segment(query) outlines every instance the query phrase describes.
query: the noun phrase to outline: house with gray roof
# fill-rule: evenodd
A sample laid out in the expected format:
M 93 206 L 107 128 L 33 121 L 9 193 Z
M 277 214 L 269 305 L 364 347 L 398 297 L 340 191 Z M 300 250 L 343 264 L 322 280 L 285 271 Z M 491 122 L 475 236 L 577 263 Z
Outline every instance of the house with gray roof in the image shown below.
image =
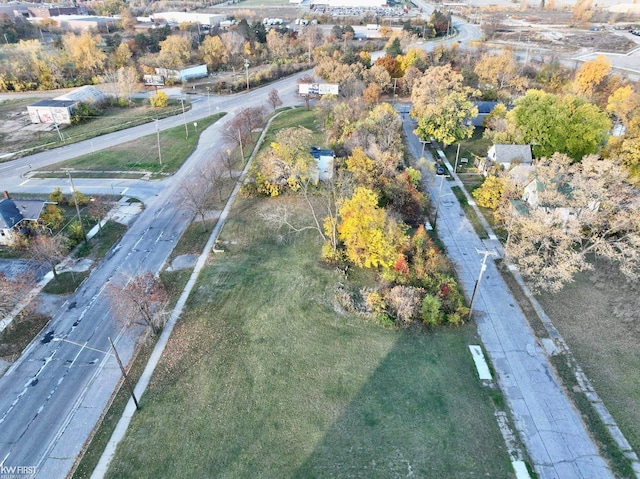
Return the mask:
M 509 171 L 514 165 L 532 165 L 533 161 L 532 151 L 530 145 L 500 144 L 494 144 L 488 151 L 486 158 L 479 160 L 478 167 L 484 176 L 488 176 L 489 172 L 495 169 Z
M 0 245 L 11 245 L 15 239 L 15 235 L 25 233 L 36 224 L 45 206 L 49 202 L 37 200 L 11 199 L 5 191 L 5 197 L 0 200 Z

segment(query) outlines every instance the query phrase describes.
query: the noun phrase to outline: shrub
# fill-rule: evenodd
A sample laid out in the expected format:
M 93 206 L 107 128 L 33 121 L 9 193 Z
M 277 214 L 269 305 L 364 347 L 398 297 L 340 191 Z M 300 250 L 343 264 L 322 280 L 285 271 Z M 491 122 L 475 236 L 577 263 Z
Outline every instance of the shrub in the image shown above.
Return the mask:
M 63 205 L 61 204 L 66 204 L 66 199 L 60 188 L 56 188 L 49 196 L 49 201 L 57 203 Z
M 84 239 L 82 226 L 79 221 L 75 220 L 69 227 L 69 238 L 74 244 L 78 244 Z
M 45 205 L 44 211 L 40 217 L 39 222 L 43 225 L 53 230 L 58 230 L 63 225 L 64 221 L 64 215 L 62 209 L 57 206 L 52 204 Z
M 89 197 L 76 190 L 73 195 L 72 194 L 70 198 L 68 203 L 71 207 L 76 205 L 76 197 L 77 199 L 77 204 L 80 206 L 84 206 L 88 204 L 89 202 Z
M 442 304 L 439 298 L 431 294 L 426 294 L 422 301 L 420 312 L 422 321 L 426 324 L 431 325 L 436 325 L 440 324 L 442 320 L 442 316 L 441 309 Z
M 162 91 L 157 91 L 155 95 L 151 96 L 150 96 L 149 100 L 152 107 L 160 108 L 165 107 L 168 105 L 168 97 L 166 93 Z

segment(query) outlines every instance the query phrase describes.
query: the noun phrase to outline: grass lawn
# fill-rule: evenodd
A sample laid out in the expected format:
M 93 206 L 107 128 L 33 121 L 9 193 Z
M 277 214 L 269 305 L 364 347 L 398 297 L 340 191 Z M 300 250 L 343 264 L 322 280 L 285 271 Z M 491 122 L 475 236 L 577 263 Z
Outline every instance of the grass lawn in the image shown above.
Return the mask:
M 171 478 L 235 477 L 239 478 L 382 477 L 512 477 L 511 466 L 493 414 L 491 391 L 480 386 L 467 345 L 478 342 L 474 326 L 430 331 L 420 327 L 398 331 L 340 311 L 333 300 L 338 282 L 366 284 L 375 280 L 369 272 L 357 271 L 348 279 L 319 261 L 320 241 L 311 233 L 278 241 L 276 232 L 266 228 L 259 216 L 260 210 L 272 208 L 275 201 L 296 201 L 287 197 L 267 200 L 243 200 L 234 208 L 220 240 L 233 242 L 226 253 L 215 256 L 202 274 L 186 311 L 178 323 L 147 393 L 141 398 L 142 410 L 134 416 L 126 438 L 119 447 L 107 477 L 120 478 L 166 477 Z
M 458 172 L 473 171 L 477 170 L 473 167 L 475 157 L 486 157 L 488 150 L 491 146 L 491 142 L 487 139 L 483 138 L 484 128 L 479 127 L 475 129 L 472 137 L 460 142 L 460 147 L 459 158 L 468 158 L 468 162 L 465 166 L 458 161 Z M 456 143 L 447 147 L 444 152 L 452 165 L 455 165 L 456 154 L 458 146 L 458 144 Z
M 73 168 L 79 170 L 118 171 L 149 171 L 157 173 L 173 173 L 181 166 L 185 159 L 194 149 L 200 136 L 193 131 L 193 125 L 189 124 L 192 133 L 185 139 L 185 126 L 177 126 L 160 133 L 160 148 L 162 155 L 162 166 L 159 162 L 157 140 L 157 135 L 153 134 L 103 150 L 81 156 L 43 168 L 48 171 L 64 168 Z M 198 131 L 201 132 L 225 114 L 222 113 L 198 120 Z
M 154 108 L 140 99 L 136 107 L 126 108 L 108 107 L 100 116 L 85 123 L 68 126 L 60 130 L 66 144 L 73 143 L 150 122 L 156 119 L 175 115 L 182 112 L 179 102 L 174 101 L 164 108 Z M 7 135 L 2 138 L 2 142 L 7 151 L 17 152 L 12 156 L 0 160 L 0 162 L 7 161 L 29 154 L 44 150 L 61 146 L 60 136 L 56 130 L 32 133 L 27 139 L 24 135 L 14 136 Z M 15 112 L 26 111 L 26 106 L 39 101 L 37 97 L 0 102 L 0 121 L 11 117 Z
M 312 138 L 313 146 L 325 147 L 325 136 L 319 124 L 318 126 L 317 113 L 313 108 L 309 110 L 305 108 L 296 108 L 295 110 L 291 110 L 280 114 L 271 124 L 262 145 L 261 150 L 269 147 L 274 140 L 278 131 L 284 128 L 288 128 L 294 126 L 299 126 L 307 128 L 315 133 Z
M 629 283 L 616 269 L 606 262 L 598 261 L 593 271 L 577 274 L 575 283 L 567 284 L 559 294 L 542 295 L 537 298 L 567 342 L 578 362 L 592 382 L 595 388 L 635 451 L 640 451 L 640 354 L 640 320 L 638 313 L 640 306 L 640 286 L 636 283 Z

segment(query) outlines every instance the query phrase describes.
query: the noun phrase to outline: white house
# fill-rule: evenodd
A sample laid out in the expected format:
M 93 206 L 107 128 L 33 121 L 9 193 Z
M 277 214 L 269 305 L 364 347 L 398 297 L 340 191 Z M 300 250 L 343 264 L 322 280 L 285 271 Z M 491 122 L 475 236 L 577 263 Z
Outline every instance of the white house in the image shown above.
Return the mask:
M 315 176 L 314 181 L 321 181 L 333 179 L 334 171 L 334 161 L 335 155 L 332 150 L 325 149 L 321 149 L 317 147 L 311 147 L 311 153 L 316 161 Z
M 489 148 L 486 158 L 479 160 L 478 165 L 479 170 L 486 176 L 495 167 L 508 171 L 514 165 L 519 164 L 530 165 L 533 163 L 533 159 L 530 145 L 514 145 L 496 144 Z

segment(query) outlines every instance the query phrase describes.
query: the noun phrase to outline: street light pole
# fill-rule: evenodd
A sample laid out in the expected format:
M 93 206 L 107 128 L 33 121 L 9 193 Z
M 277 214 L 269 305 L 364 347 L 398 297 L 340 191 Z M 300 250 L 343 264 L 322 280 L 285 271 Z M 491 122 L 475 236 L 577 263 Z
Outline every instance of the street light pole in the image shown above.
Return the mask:
M 486 269 L 486 260 L 489 255 L 497 256 L 498 255 L 496 251 L 480 250 L 476 248 L 477 253 L 483 255 L 483 257 L 480 270 L 479 275 L 475 283 L 469 307 L 470 311 L 469 310 L 468 320 L 471 320 L 472 312 L 475 299 L 477 291 L 479 288 L 480 284 L 483 274 Z
M 77 193 L 74 187 L 73 181 L 71 175 L 71 169 L 61 168 L 67 171 L 68 177 L 69 178 L 71 191 L 74 197 L 74 201 L 76 208 L 78 219 L 85 244 L 88 242 L 85 231 L 81 216 L 81 214 L 79 206 Z

